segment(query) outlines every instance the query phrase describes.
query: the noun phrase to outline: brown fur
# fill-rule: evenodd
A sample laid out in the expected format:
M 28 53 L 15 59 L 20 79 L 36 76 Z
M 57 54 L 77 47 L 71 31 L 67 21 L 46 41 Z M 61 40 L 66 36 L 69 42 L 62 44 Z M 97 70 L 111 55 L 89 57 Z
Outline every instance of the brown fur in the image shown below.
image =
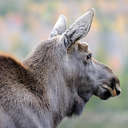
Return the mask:
M 67 108 L 64 108 L 64 110 L 62 110 L 60 105 L 60 108 L 56 108 L 52 107 L 54 103 L 50 103 L 52 97 L 53 102 L 56 100 L 56 96 L 54 100 L 54 94 L 52 94 L 50 98 L 49 94 L 50 92 L 47 92 L 48 88 L 56 89 L 59 88 L 55 85 L 57 84 L 52 83 L 51 79 L 54 80 L 51 76 L 59 71 L 58 65 L 54 59 L 56 60 L 57 54 L 56 56 L 55 48 L 54 44 L 56 44 L 56 40 L 55 39 L 51 42 L 47 41 L 43 43 L 41 43 L 30 57 L 23 62 L 23 63 L 18 61 L 9 55 L 5 54 L 1 54 L 0 57 L 0 105 L 4 111 L 7 116 L 13 120 L 12 122 L 14 123 L 17 128 L 24 127 L 21 125 L 25 125 L 25 128 L 28 128 L 32 125 L 26 124 L 29 119 L 27 118 L 30 118 L 24 115 L 25 111 L 31 111 L 27 114 L 31 114 L 29 116 L 33 113 L 35 117 L 39 117 L 39 125 L 41 125 L 41 127 L 53 127 L 57 125 L 60 120 L 64 117 L 67 112 Z M 62 90 L 59 94 L 62 99 L 61 100 L 57 106 L 61 103 L 62 105 L 66 104 L 63 96 L 65 95 L 67 97 L 64 93 L 63 91 L 67 89 L 67 88 L 63 89 Z M 42 122 L 48 119 L 44 116 L 49 116 L 50 113 L 49 121 L 45 121 L 48 123 L 44 123 Z M 34 128 L 36 128 L 35 124 L 32 121 L 33 127 Z M 20 121 L 22 121 L 25 120 L 25 123 L 20 123 Z M 56 95 L 58 95 L 58 92 L 55 92 L 55 96 Z M 50 83 L 53 84 L 50 88 Z M 52 117 L 53 112 L 54 113 L 54 117 Z M 60 81 L 54 81 L 56 82 L 54 83 L 58 82 Z M 49 73 L 52 72 L 52 74 Z

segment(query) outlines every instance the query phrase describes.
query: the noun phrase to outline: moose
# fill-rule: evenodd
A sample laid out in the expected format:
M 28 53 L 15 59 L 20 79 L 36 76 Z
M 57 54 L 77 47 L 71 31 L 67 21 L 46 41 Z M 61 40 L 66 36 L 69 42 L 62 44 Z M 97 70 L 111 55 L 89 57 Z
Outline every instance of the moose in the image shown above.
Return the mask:
M 86 13 L 81 16 L 68 28 L 66 28 L 66 20 L 65 16 L 61 15 L 55 25 L 50 35 L 48 40 L 43 41 L 38 44 L 34 50 L 21 62 L 17 61 L 15 58 L 5 54 L 0 53 L 0 128 L 56 128 L 61 121 L 65 117 L 71 117 L 74 115 L 80 115 L 85 105 L 93 95 L 98 97 L 103 100 L 106 100 L 111 97 L 118 96 L 121 92 L 119 80 L 110 68 L 94 59 L 91 52 L 88 49 L 88 44 L 85 42 L 79 41 L 88 34 L 91 26 L 94 14 L 94 9 L 89 9 Z

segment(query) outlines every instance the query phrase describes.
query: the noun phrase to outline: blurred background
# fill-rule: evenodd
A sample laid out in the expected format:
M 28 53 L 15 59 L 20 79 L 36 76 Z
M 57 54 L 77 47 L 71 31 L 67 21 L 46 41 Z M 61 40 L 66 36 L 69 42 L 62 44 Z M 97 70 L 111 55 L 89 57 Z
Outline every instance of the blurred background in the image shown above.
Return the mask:
M 104 63 L 110 66 L 119 77 L 121 82 L 122 94 L 118 97 L 110 99 L 106 101 L 102 101 L 96 97 L 92 97 L 88 104 L 85 107 L 83 114 L 79 117 L 73 117 L 73 119 L 64 119 L 58 128 L 126 128 L 128 124 L 128 76 L 128 28 L 128 0 L 0 0 L 0 51 L 7 52 L 10 54 L 14 55 L 21 60 L 23 60 L 31 50 L 34 45 L 39 42 L 48 38 L 49 34 L 57 19 L 60 14 L 64 14 L 68 20 L 68 25 L 72 23 L 76 18 L 84 13 L 87 9 L 91 8 L 95 8 L 95 15 L 93 23 L 90 32 L 84 40 L 88 42 L 90 48 L 93 53 L 95 58 Z

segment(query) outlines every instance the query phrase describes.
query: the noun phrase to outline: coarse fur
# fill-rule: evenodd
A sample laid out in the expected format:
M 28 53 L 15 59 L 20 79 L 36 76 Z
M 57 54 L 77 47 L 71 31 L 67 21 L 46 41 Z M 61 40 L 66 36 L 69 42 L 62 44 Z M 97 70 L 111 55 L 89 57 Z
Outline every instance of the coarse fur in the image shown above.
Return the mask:
M 115 91 L 114 95 L 119 95 L 120 91 L 118 78 L 115 76 L 110 68 L 96 61 L 88 49 L 88 45 L 85 43 L 78 42 L 81 38 L 85 36 L 89 31 L 94 13 L 93 9 L 91 9 L 82 16 L 76 20 L 74 24 L 66 30 L 66 22 L 65 17 L 61 15 L 50 36 L 49 35 L 49 39 L 38 44 L 34 51 L 22 62 L 17 61 L 13 57 L 6 55 L 0 54 L 0 128 L 56 128 L 61 121 L 65 116 L 70 117 L 73 115 L 80 115 L 86 103 L 87 103 L 93 94 L 105 100 L 112 96 L 114 89 Z M 112 92 L 107 89 L 112 88 Z M 105 84 L 107 86 L 102 86 Z

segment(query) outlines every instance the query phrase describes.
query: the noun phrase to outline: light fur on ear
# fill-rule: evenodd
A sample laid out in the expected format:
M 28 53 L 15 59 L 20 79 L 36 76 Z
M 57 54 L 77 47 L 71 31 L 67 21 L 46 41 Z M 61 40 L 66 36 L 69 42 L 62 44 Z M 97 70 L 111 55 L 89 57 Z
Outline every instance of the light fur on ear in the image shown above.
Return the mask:
M 88 44 L 85 42 L 78 42 L 77 45 L 78 43 L 78 47 L 79 51 L 83 51 L 87 52 L 88 50 Z
M 64 39 L 65 37 L 64 42 L 66 48 L 67 48 L 69 47 L 77 41 L 81 39 L 87 35 L 90 29 L 92 22 L 94 14 L 94 9 L 91 9 L 89 10 L 83 15 L 77 19 L 76 20 L 69 28 L 69 30 L 68 28 L 64 34 Z
M 65 16 L 64 15 L 60 15 L 54 27 L 53 28 L 53 29 L 49 37 L 50 38 L 54 37 L 55 36 L 60 35 L 65 32 L 66 28 L 66 21 L 67 21 Z

